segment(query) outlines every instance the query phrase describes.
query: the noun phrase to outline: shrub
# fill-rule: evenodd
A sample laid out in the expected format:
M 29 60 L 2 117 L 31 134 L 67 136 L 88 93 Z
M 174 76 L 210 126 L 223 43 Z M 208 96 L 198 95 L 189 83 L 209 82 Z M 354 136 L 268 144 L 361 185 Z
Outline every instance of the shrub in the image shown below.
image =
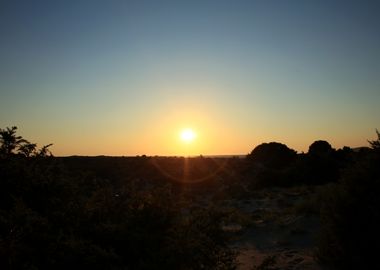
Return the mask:
M 380 153 L 374 149 L 365 157 L 357 161 L 355 165 L 350 169 L 346 169 L 340 182 L 330 187 L 325 193 L 321 213 L 321 223 L 322 225 L 316 255 L 320 262 L 338 269 L 376 269 L 380 268 L 380 263 L 377 258 L 378 248 L 376 248 L 380 242 L 380 220 L 379 216 L 380 210 Z

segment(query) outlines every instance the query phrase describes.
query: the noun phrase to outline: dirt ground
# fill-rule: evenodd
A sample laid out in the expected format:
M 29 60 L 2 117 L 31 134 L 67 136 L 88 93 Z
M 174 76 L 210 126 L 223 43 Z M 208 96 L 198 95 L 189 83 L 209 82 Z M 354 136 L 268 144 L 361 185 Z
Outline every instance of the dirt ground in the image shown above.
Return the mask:
M 302 269 L 311 270 L 322 269 L 317 263 L 313 257 L 313 252 L 315 245 L 316 237 L 319 227 L 319 221 L 318 214 L 314 212 L 309 202 L 311 201 L 316 192 L 313 188 L 302 187 L 300 188 L 275 188 L 267 190 L 262 190 L 250 198 L 242 200 L 229 201 L 228 205 L 236 209 L 240 216 L 235 224 L 233 221 L 225 226 L 224 230 L 231 233 L 233 237 L 232 247 L 237 253 L 238 269 L 242 270 L 263 269 Z

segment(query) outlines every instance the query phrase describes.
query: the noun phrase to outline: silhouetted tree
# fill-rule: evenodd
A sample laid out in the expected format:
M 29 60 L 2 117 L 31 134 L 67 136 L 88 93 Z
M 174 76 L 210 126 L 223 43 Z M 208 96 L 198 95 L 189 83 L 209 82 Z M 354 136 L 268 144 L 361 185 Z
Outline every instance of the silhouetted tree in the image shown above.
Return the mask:
M 374 140 L 372 141 L 370 140 L 368 141 L 372 149 L 376 150 L 380 150 L 380 133 L 376 128 L 376 133 L 378 138 L 376 139 L 378 140 Z
M 261 187 L 276 185 L 284 186 L 285 185 L 291 185 L 291 181 L 289 177 L 289 169 L 296 160 L 297 158 L 297 152 L 278 142 L 262 143 L 252 150 L 252 151 L 247 157 L 248 164 L 246 172 L 247 176 L 251 179 L 249 184 L 251 189 L 255 189 Z
M 380 152 L 376 150 L 380 143 L 380 137 L 375 141 L 370 141 L 372 150 L 365 155 L 367 156 L 359 155 L 354 165 L 347 168 L 339 182 L 326 190 L 321 211 L 321 230 L 318 243 L 317 254 L 318 259 L 323 263 L 336 269 L 380 269 L 380 263 L 378 259 L 378 249 L 376 248 L 380 242 L 380 198 L 379 194 L 380 188 Z
M 331 154 L 331 153 L 333 150 L 332 146 L 326 141 L 322 140 L 320 140 L 313 142 L 309 147 L 308 154 L 311 155 L 317 155 L 319 156 Z
M 44 145 L 41 149 L 37 151 L 36 155 L 37 157 L 41 157 L 52 156 L 52 154 L 51 152 L 48 148 L 54 144 L 47 144 L 49 145 Z
M 18 127 L 14 126 L 13 127 L 4 129 L 0 129 L 0 155 L 4 157 L 8 157 L 15 154 L 18 154 L 25 157 L 41 157 L 52 156 L 52 152 L 48 148 L 53 145 L 51 144 L 46 145 L 39 149 L 37 149 L 37 144 L 31 143 L 27 140 L 21 136 L 16 136 L 17 128 Z
M 25 142 L 21 144 L 18 148 L 18 152 L 24 156 L 26 157 L 30 157 L 36 155 L 36 150 L 37 144 L 31 143 L 25 140 Z
M 354 155 L 354 151 L 349 147 L 348 146 L 344 146 L 342 149 L 338 149 L 335 153 L 335 157 L 338 163 L 340 169 L 343 169 L 347 167 L 352 164 Z
M 295 150 L 289 148 L 284 144 L 276 142 L 271 142 L 269 143 L 263 143 L 254 148 L 251 152 L 246 158 L 251 161 L 269 168 L 277 169 L 286 167 L 296 159 L 297 155 Z
M 314 142 L 309 146 L 309 150 L 307 154 L 303 155 L 298 165 L 299 169 L 298 182 L 302 182 L 308 184 L 322 184 L 338 180 L 339 176 L 340 164 L 339 155 L 336 154 L 336 152 L 328 142 L 323 140 L 319 140 Z
M 14 153 L 14 149 L 15 150 L 23 143 L 27 143 L 27 141 L 20 136 L 16 136 L 17 126 L 10 127 L 12 128 L 7 127 L 6 129 L 0 129 L 0 139 L 1 147 L 0 147 L 2 155 L 8 156 Z

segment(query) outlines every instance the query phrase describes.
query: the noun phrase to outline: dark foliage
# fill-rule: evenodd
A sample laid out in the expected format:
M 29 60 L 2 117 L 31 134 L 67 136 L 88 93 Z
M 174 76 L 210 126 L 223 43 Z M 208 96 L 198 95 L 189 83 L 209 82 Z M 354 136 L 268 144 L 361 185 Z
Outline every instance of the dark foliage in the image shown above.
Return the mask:
M 368 141 L 370 145 L 372 148 L 373 149 L 377 151 L 380 151 L 380 132 L 377 130 L 376 129 L 377 139 L 375 140 L 370 141 L 372 140 L 370 140 Z
M 297 153 L 283 144 L 275 142 L 261 144 L 254 148 L 247 157 L 247 166 L 246 174 L 254 180 L 250 182 L 250 187 L 253 189 L 270 186 L 285 186 L 290 184 L 288 174 L 292 165 L 297 159 Z
M 156 179 L 159 173 L 149 158 L 101 158 L 97 159 L 81 158 L 60 159 L 51 157 L 31 158 L 26 155 L 17 154 L 17 145 L 0 158 L 0 269 L 186 269 L 235 269 L 234 255 L 227 245 L 227 238 L 222 232 L 222 222 L 227 216 L 217 208 L 211 207 L 200 208 L 187 199 L 179 185 L 174 185 L 169 181 L 160 181 Z M 150 175 L 156 178 L 145 180 L 141 178 Z
M 356 160 L 355 164 L 344 171 L 343 176 L 340 182 L 329 187 L 325 192 L 324 201 L 321 212 L 321 223 L 322 225 L 317 252 L 317 257 L 322 263 L 337 269 L 380 269 L 380 264 L 377 257 L 378 249 L 377 247 L 380 242 L 380 198 L 379 194 L 380 190 L 380 153 L 375 149 L 380 140 L 372 144 L 373 150 Z
M 53 156 L 49 149 L 52 144 L 45 145 L 41 149 L 37 149 L 37 144 L 31 143 L 25 139 L 20 136 L 16 136 L 17 128 L 18 127 L 14 126 L 13 127 L 4 129 L 0 129 L 0 158 L 4 158 L 16 155 L 27 157 L 40 157 Z
M 270 169 L 281 169 L 290 165 L 296 159 L 297 155 L 295 151 L 289 148 L 285 145 L 277 142 L 272 142 L 268 143 L 264 143 L 259 145 L 251 151 L 251 152 L 247 157 L 250 161 L 259 165 L 266 167 Z
M 328 155 L 332 153 L 333 151 L 333 149 L 330 144 L 326 141 L 322 140 L 319 140 L 314 142 L 309 146 L 308 155 L 323 156 Z
M 0 129 L 0 269 L 66 269 L 70 268 L 91 269 L 235 269 L 235 256 L 228 246 L 227 234 L 222 231 L 222 224 L 232 217 L 211 203 L 219 198 L 239 198 L 252 196 L 257 188 L 277 186 L 330 184 L 322 193 L 321 220 L 322 226 L 317 252 L 318 259 L 324 264 L 340 269 L 355 269 L 368 268 L 372 264 L 380 268 L 376 258 L 376 250 L 371 246 L 380 243 L 379 226 L 380 200 L 378 195 L 380 187 L 380 135 L 377 131 L 378 140 L 370 141 L 372 149 L 356 152 L 347 147 L 335 151 L 327 141 L 317 141 L 310 145 L 308 154 L 298 154 L 284 144 L 272 142 L 259 145 L 245 159 L 231 158 L 133 157 L 76 157 L 60 158 L 52 157 L 47 145 L 38 150 L 36 145 L 15 134 L 17 128 Z
M 291 178 L 293 179 L 293 183 L 300 184 L 305 184 L 318 185 L 333 182 L 337 182 L 341 175 L 341 171 L 350 166 L 353 162 L 354 152 L 348 146 L 337 150 L 333 149 L 329 143 L 322 140 L 313 142 L 309 147 L 309 150 L 307 154 L 300 154 L 297 161 L 291 169 Z

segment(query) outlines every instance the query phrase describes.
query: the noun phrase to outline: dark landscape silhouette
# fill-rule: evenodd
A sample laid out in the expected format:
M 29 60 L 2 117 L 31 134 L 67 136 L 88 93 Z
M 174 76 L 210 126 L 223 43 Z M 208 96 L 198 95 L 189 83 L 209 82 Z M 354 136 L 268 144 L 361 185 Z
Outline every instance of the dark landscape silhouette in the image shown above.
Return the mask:
M 283 270 L 380 269 L 380 261 L 377 256 L 380 239 L 380 138 L 379 127 L 380 105 L 380 1 L 180 0 L 68 0 L 60 1 L 2 0 L 0 4 L 0 270 L 206 270 L 210 269 L 263 270 Z
M 380 204 L 380 134 L 366 147 L 359 149 L 344 148 L 335 150 L 326 140 L 312 142 L 307 153 L 300 154 L 278 142 L 263 143 L 255 147 L 245 158 L 231 157 L 161 157 L 157 156 L 115 157 L 100 156 L 96 157 L 54 157 L 49 150 L 50 144 L 40 148 L 17 134 L 17 127 L 0 129 L 0 269 L 256 269 L 371 269 L 379 268 L 376 245 L 380 242 L 379 222 Z

